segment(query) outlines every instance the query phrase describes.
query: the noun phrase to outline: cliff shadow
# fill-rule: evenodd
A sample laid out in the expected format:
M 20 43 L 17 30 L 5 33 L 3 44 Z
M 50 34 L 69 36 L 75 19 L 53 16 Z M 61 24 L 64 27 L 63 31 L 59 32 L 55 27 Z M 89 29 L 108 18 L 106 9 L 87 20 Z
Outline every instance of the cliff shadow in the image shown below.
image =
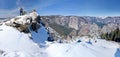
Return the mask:
M 120 48 L 117 48 L 115 55 L 115 57 L 120 57 Z

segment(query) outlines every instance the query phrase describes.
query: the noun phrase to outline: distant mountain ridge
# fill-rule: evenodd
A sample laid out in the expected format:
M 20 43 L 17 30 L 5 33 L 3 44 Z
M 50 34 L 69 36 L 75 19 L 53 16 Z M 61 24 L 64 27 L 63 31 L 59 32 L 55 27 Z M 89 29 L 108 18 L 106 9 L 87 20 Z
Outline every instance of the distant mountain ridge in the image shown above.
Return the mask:
M 49 26 L 55 30 L 57 32 L 62 36 L 63 36 L 62 33 L 57 30 L 65 31 L 68 30 L 72 28 L 72 31 L 66 34 L 68 35 L 64 37 L 67 38 L 73 38 L 77 36 L 87 36 L 85 35 L 93 37 L 100 37 L 98 36 L 102 33 L 106 33 L 114 30 L 118 27 L 120 28 L 120 16 L 113 16 L 115 17 L 111 16 L 113 17 L 108 16 L 103 18 L 102 17 L 98 17 L 84 16 L 69 16 L 55 15 L 52 15 L 48 16 L 41 16 L 41 19 L 43 19 L 45 24 L 47 24 L 47 26 Z M 69 28 L 65 30 L 59 29 L 61 28 L 54 29 L 55 26 L 51 26 L 53 27 L 50 26 L 52 24 L 58 24 L 56 25 L 65 27 Z

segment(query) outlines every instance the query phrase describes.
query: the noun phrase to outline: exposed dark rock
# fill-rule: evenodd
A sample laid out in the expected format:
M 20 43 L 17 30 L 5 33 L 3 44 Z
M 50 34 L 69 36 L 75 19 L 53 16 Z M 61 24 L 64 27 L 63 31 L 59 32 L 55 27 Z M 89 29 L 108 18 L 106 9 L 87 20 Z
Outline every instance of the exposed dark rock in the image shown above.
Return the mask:
M 40 19 L 42 17 L 38 16 L 35 18 L 35 22 L 36 21 L 39 23 L 43 21 Z
M 37 32 L 37 31 L 40 27 L 40 25 L 38 23 L 34 22 L 33 22 L 30 27 L 30 29 L 36 32 Z
M 80 40 L 76 41 L 79 43 L 82 41 Z
M 20 32 L 29 33 L 30 32 L 28 28 L 28 25 L 20 25 L 20 27 L 18 27 L 18 30 L 22 31 Z
M 47 41 L 53 42 L 54 40 L 54 38 L 52 37 L 48 37 Z
M 13 27 L 20 27 L 20 24 L 14 22 L 12 23 L 16 25 Z

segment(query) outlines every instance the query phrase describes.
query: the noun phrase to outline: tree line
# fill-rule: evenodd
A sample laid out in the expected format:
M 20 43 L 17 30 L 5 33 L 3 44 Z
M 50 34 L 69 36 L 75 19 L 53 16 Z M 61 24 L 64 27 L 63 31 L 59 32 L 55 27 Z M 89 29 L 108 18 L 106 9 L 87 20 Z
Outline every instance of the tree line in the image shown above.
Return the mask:
M 113 41 L 120 42 L 120 29 L 118 28 L 114 29 L 116 30 L 109 32 L 111 33 L 106 32 L 108 33 L 101 33 L 100 37 L 103 39 L 109 40 Z

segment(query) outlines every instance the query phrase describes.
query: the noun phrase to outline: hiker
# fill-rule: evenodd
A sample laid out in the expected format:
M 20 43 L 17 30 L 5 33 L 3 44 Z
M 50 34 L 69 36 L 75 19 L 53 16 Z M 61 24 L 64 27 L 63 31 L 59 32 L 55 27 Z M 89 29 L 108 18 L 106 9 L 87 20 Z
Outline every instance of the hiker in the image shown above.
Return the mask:
M 23 15 L 23 8 L 20 8 L 20 15 Z

